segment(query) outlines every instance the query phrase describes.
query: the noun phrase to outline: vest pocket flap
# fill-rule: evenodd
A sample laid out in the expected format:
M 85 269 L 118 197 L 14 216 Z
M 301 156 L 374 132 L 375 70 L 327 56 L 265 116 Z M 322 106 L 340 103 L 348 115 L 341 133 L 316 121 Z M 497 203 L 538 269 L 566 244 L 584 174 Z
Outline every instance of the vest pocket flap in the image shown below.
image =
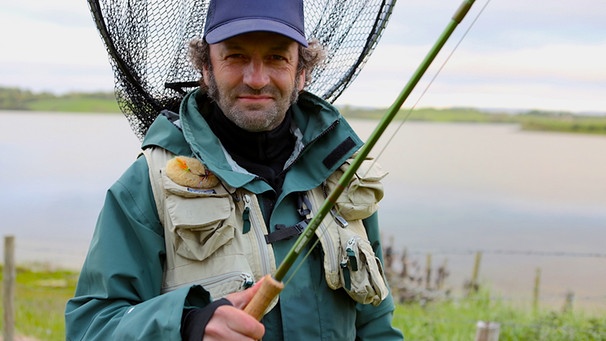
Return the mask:
M 223 187 L 220 182 L 215 186 L 211 188 L 194 188 L 181 185 L 175 182 L 167 176 L 164 170 L 162 170 L 162 180 L 164 188 L 167 193 L 167 195 L 172 194 L 182 197 L 186 198 L 209 197 L 220 197 L 227 196 L 230 194 Z
M 226 219 L 230 216 L 231 208 L 230 202 L 228 198 L 222 197 L 185 198 L 177 196 L 169 196 L 166 200 L 166 208 L 171 220 L 176 228 L 181 228 L 203 230 L 214 229 L 213 226 Z
M 382 168 L 380 164 L 373 159 L 369 158 L 364 160 L 356 172 L 356 176 L 363 182 L 378 182 L 382 180 L 388 173 Z M 349 168 L 349 161 L 348 166 Z
M 196 260 L 203 260 L 234 238 L 235 228 L 232 224 L 225 223 L 233 209 L 229 197 L 213 196 L 183 197 L 175 194 L 166 196 L 165 203 L 166 214 L 172 223 L 175 236 L 175 241 L 174 245 L 177 253 L 186 258 Z
M 364 219 L 372 215 L 378 208 L 378 203 L 383 197 L 384 193 L 381 181 L 387 174 L 373 159 L 366 159 L 361 164 L 355 175 L 337 200 L 335 205 L 340 215 L 348 220 L 353 220 Z M 329 191 L 333 191 L 338 185 L 340 178 L 350 165 L 350 159 L 339 168 L 339 170 L 334 173 L 325 181 Z

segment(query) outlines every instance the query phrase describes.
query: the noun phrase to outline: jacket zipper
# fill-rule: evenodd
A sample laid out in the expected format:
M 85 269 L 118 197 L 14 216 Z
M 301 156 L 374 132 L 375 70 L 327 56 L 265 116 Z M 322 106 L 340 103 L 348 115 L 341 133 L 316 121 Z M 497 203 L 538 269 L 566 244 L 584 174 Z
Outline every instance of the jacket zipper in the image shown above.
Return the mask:
M 281 173 L 284 173 L 288 171 L 291 167 L 293 165 L 297 162 L 301 155 L 303 155 L 305 151 L 311 144 L 325 135 L 332 130 L 340 123 L 340 119 L 336 119 L 336 120 L 332 122 L 329 126 L 308 143 L 304 145 L 302 149 L 299 152 L 295 159 L 293 159 L 290 163 Z

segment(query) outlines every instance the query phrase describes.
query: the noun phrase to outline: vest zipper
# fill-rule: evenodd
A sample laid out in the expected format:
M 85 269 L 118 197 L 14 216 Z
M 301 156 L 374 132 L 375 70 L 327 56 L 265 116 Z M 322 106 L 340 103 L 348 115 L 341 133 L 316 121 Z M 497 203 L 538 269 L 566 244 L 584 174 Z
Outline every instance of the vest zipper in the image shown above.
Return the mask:
M 237 271 L 234 271 L 210 277 L 199 282 L 200 285 L 204 287 L 212 287 L 229 279 L 236 278 L 242 278 L 242 284 L 241 289 L 245 289 L 251 286 L 254 281 L 251 274 L 246 273 Z
M 263 229 L 264 223 L 259 219 L 260 210 L 255 210 L 251 207 L 252 203 L 252 199 L 249 194 L 245 193 L 243 196 L 244 207 L 244 211 L 248 211 L 250 213 L 248 216 L 252 230 L 255 235 L 259 250 L 259 255 L 261 262 L 261 266 L 263 274 L 268 274 L 271 272 L 270 259 L 268 252 L 267 244 L 265 242 L 265 235 Z
M 323 238 L 326 242 L 322 243 L 323 248 L 327 258 L 328 256 L 330 270 L 334 272 L 338 272 L 340 265 L 338 258 L 337 250 L 335 248 L 335 242 L 332 237 L 331 233 L 328 232 L 328 227 L 323 220 L 316 231 L 316 233 L 321 241 Z M 318 201 L 318 199 L 315 195 L 314 191 L 310 189 L 307 193 L 312 196 L 314 200 L 311 201 L 311 210 L 314 216 L 316 215 L 319 207 L 316 207 L 316 204 L 324 201 Z

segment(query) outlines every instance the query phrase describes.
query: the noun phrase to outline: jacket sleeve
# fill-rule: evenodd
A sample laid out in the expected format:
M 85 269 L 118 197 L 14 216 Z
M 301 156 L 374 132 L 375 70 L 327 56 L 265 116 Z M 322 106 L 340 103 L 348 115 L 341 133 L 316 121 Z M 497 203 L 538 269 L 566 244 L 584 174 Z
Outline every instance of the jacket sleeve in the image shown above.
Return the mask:
M 186 287 L 161 295 L 162 272 L 165 250 L 162 226 L 158 219 L 144 158 L 139 158 L 109 190 L 97 222 L 88 253 L 82 268 L 74 297 L 68 301 L 65 314 L 66 324 L 66 340 L 180 340 L 180 325 L 184 307 L 202 307 L 208 304 L 210 299 L 208 293 L 199 286 Z
M 357 332 L 356 341 L 392 341 L 403 340 L 403 333 L 392 325 L 393 314 L 395 307 L 391 293 L 377 306 L 357 304 L 356 309 L 357 309 L 356 326 Z M 378 219 L 378 214 L 375 213 L 364 221 L 368 236 L 374 251 L 383 264 L 382 248 L 380 238 Z

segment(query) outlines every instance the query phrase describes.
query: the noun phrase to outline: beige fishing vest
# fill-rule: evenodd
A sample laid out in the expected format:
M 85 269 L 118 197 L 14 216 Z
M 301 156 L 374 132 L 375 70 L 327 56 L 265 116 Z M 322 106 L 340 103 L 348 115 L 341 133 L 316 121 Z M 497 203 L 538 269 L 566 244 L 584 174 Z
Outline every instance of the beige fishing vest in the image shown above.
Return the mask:
M 241 188 L 231 188 L 222 182 L 211 188 L 194 188 L 177 184 L 166 175 L 165 165 L 175 156 L 164 149 L 155 147 L 144 150 L 149 167 L 150 178 L 160 220 L 164 227 L 166 251 L 166 259 L 162 289 L 164 293 L 182 286 L 197 284 L 202 286 L 216 299 L 251 286 L 265 275 L 275 272 L 276 266 L 272 245 L 265 240 L 268 231 L 255 194 Z M 363 177 L 356 177 L 340 197 L 334 209 L 322 222 L 316 232 L 324 251 L 324 264 L 327 283 L 333 289 L 344 288 L 355 301 L 363 303 L 379 304 L 388 294 L 381 264 L 372 250 L 362 220 L 376 211 L 378 202 L 384 194 L 379 180 L 386 174 L 379 170 L 370 172 L 366 169 L 361 169 L 367 174 Z M 347 163 L 321 186 L 307 192 L 310 205 L 309 220 L 315 214 L 324 201 L 327 192 L 335 187 Z

